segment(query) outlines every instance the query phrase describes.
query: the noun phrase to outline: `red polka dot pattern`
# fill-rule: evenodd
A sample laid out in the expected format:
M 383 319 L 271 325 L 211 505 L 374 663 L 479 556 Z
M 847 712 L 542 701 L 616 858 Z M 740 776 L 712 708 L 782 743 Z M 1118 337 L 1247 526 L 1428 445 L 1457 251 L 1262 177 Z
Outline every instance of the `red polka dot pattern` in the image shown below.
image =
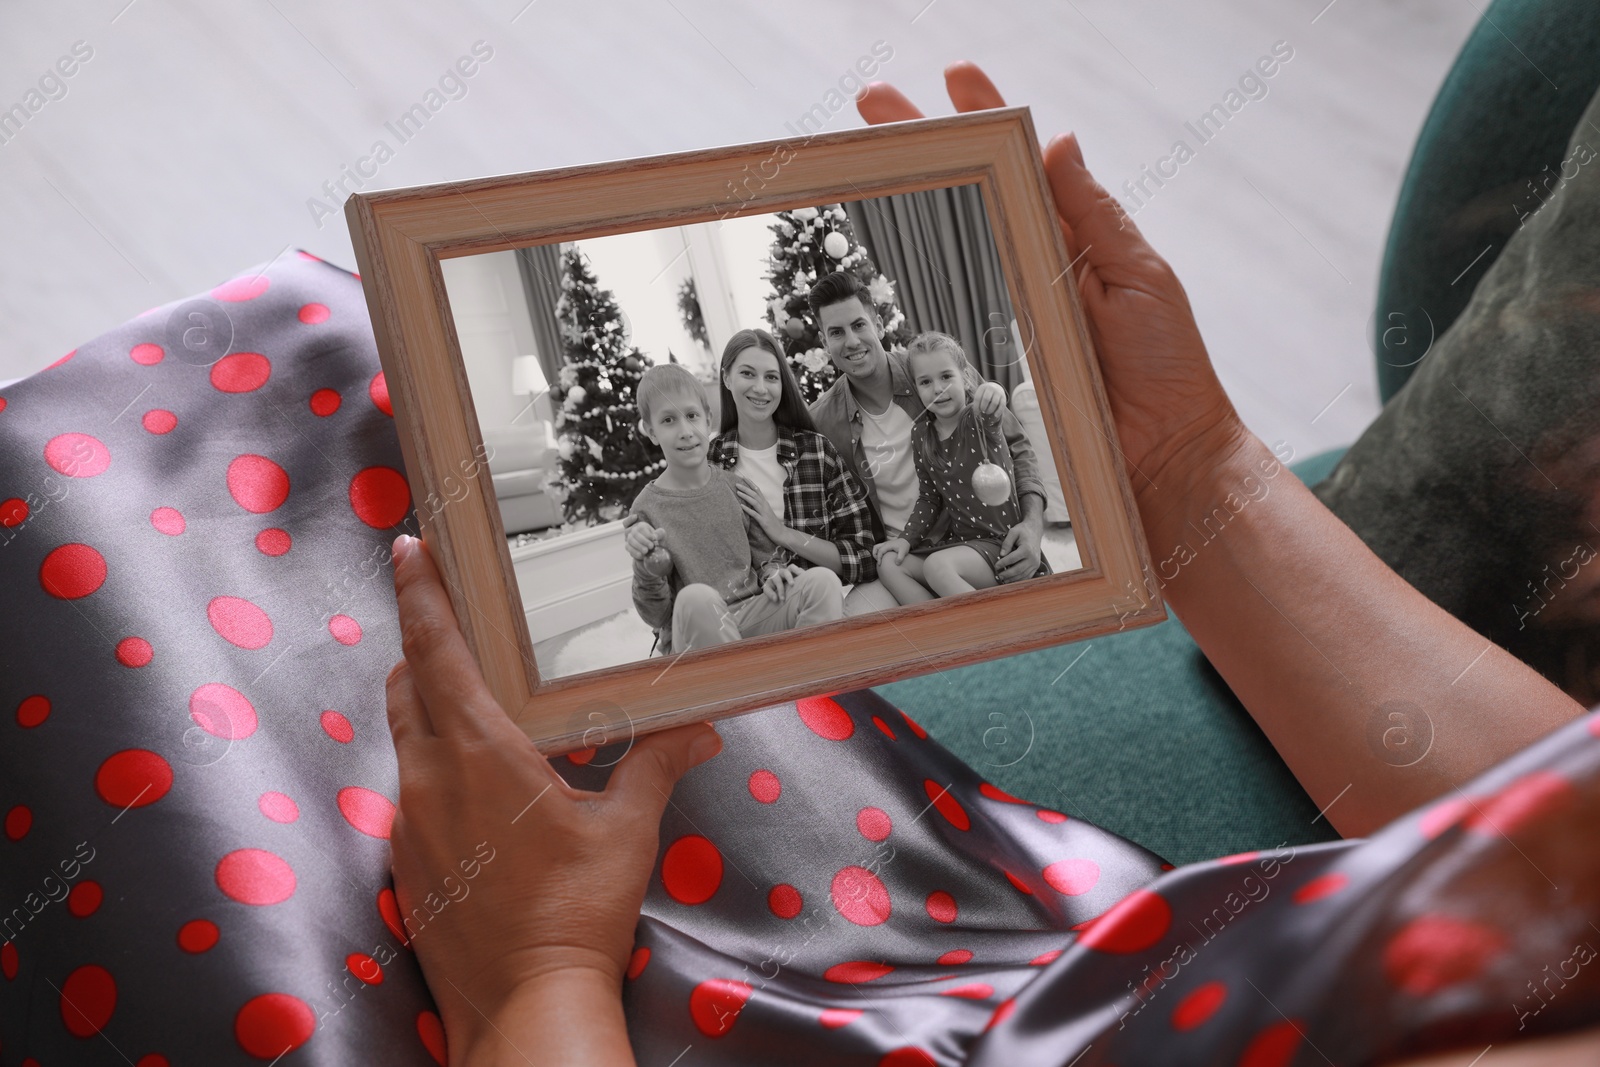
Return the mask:
M 111 464 L 110 450 L 96 437 L 84 433 L 72 432 L 53 437 L 45 446 L 44 459 L 57 472 L 69 477 L 88 478 L 103 474 Z
M 753 987 L 746 983 L 729 979 L 711 979 L 698 984 L 690 995 L 689 1005 L 690 1015 L 697 1029 L 707 1037 L 718 1038 L 725 1036 L 732 1028 L 753 993 Z
M 176 428 L 179 421 L 173 412 L 162 409 L 152 409 L 144 414 L 141 420 L 142 427 L 150 433 L 156 435 L 166 435 Z
M 337 806 L 350 826 L 371 837 L 388 840 L 396 809 L 394 803 L 375 791 L 362 787 L 353 786 L 340 789 L 337 795 Z
M 328 629 L 335 640 L 340 644 L 347 646 L 352 646 L 359 643 L 363 634 L 362 628 L 356 620 L 346 615 L 341 614 L 333 616 L 329 621 Z
M 797 710 L 800 718 L 810 730 L 818 736 L 831 741 L 841 741 L 849 739 L 854 733 L 854 723 L 851 717 L 837 702 L 830 698 L 809 698 L 797 701 Z
M 263 514 L 273 511 L 283 504 L 290 492 L 290 480 L 286 471 L 271 459 L 255 454 L 244 454 L 233 459 L 228 466 L 226 476 L 229 493 L 239 506 L 252 513 Z
M 126 749 L 113 754 L 103 761 L 95 775 L 95 789 L 103 801 L 117 808 L 135 808 L 148 806 L 162 799 L 170 789 L 174 780 L 173 768 L 162 755 L 144 749 Z
M 25 837 L 31 828 L 33 821 L 32 810 L 25 805 L 18 804 L 12 807 L 7 811 L 4 821 L 4 829 L 6 837 L 12 841 L 18 841 Z
M 368 391 L 370 399 L 376 409 L 386 416 L 393 417 L 393 411 L 384 373 L 380 372 L 370 381 Z
M 93 1037 L 109 1024 L 115 1010 L 118 994 L 116 982 L 107 968 L 88 963 L 73 970 L 61 984 L 59 1001 L 62 1020 L 69 1032 L 77 1038 Z
M 342 404 L 342 397 L 337 391 L 329 388 L 322 388 L 313 393 L 309 400 L 310 410 L 319 417 L 326 417 L 335 413 Z
M 848 1025 L 862 1016 L 864 1012 L 859 1009 L 824 1009 L 817 1020 L 824 1029 L 836 1030 Z
M 100 884 L 95 881 L 86 879 L 73 886 L 68 895 L 67 902 L 68 911 L 75 917 L 84 918 L 94 914 L 99 908 L 104 898 L 104 891 Z
M 312 325 L 324 323 L 330 318 L 330 310 L 325 304 L 313 302 L 302 306 L 297 313 L 297 317 L 301 323 Z
M 191 719 L 208 734 L 229 741 L 247 738 L 255 733 L 259 720 L 254 706 L 244 694 L 223 683 L 208 683 L 197 688 L 191 695 L 189 704 Z
M 347 969 L 364 983 L 370 986 L 374 986 L 382 984 L 384 977 L 381 967 L 375 959 L 369 955 L 357 952 L 349 954 L 345 960 Z
M 158 364 L 166 356 L 162 346 L 150 343 L 142 343 L 133 346 L 129 353 L 131 359 L 136 363 L 147 366 Z
M 700 905 L 711 899 L 721 885 L 723 874 L 723 860 L 715 845 L 701 835 L 687 835 L 676 839 L 666 850 L 661 861 L 661 880 L 666 892 L 679 903 L 690 905 Z
M 861 984 L 874 981 L 893 972 L 894 968 L 887 964 L 871 961 L 849 961 L 829 967 L 823 976 L 827 981 L 844 984 Z
M 149 664 L 153 658 L 153 648 L 147 640 L 136 636 L 130 636 L 119 641 L 115 649 L 115 656 L 118 662 L 128 668 L 140 668 Z
M 255 299 L 266 293 L 270 286 L 270 278 L 264 274 L 236 278 L 212 289 L 210 295 L 217 300 L 227 302 L 242 302 Z
M 285 555 L 292 546 L 292 538 L 285 530 L 278 528 L 267 528 L 257 534 L 255 540 L 255 546 L 262 554 L 271 557 L 279 557 Z
M 1482 923 L 1444 915 L 1424 915 L 1406 924 L 1390 939 L 1383 952 L 1384 973 L 1393 986 L 1414 997 L 1426 997 L 1476 978 L 1507 948 L 1507 938 L 1501 931 Z
M 183 534 L 186 529 L 186 521 L 182 513 L 176 509 L 164 506 L 156 508 L 151 512 L 150 521 L 153 528 L 163 534 L 170 536 L 177 536 Z
M 947 924 L 952 923 L 956 920 L 958 913 L 958 906 L 953 896 L 949 893 L 942 890 L 935 890 L 928 895 L 925 904 L 928 915 L 936 921 Z
M 298 806 L 294 800 L 281 792 L 267 791 L 258 798 L 258 807 L 263 815 L 275 822 L 287 824 L 296 821 L 299 816 Z
M 271 362 L 263 354 L 252 352 L 236 352 L 222 358 L 212 365 L 210 372 L 210 382 L 221 393 L 238 394 L 252 392 L 264 386 L 270 378 L 272 370 Z
M 970 831 L 971 823 L 966 810 L 946 787 L 930 779 L 925 779 L 923 784 L 925 793 L 932 805 L 949 824 L 962 831 Z
M 773 887 L 768 893 L 768 906 L 772 914 L 782 919 L 794 919 L 803 908 L 803 897 L 793 885 L 780 884 Z
M 273 624 L 266 612 L 251 601 L 233 596 L 216 596 L 207 605 L 207 618 L 218 635 L 237 647 L 252 650 L 264 648 L 270 643 L 273 635 Z
M 834 906 L 847 920 L 859 926 L 873 926 L 887 921 L 892 913 L 890 898 L 886 887 L 877 875 L 863 867 L 852 865 L 841 869 L 832 880 L 830 892 Z
M 1152 947 L 1166 935 L 1172 924 L 1172 908 L 1163 896 L 1148 890 L 1137 890 L 1122 900 L 1108 912 L 1090 925 L 1080 938 L 1080 945 L 1105 953 L 1132 954 Z
M 220 929 L 216 923 L 205 919 L 196 919 L 185 923 L 179 930 L 176 938 L 179 946 L 185 953 L 196 954 L 206 952 L 216 945 L 220 938 Z
M 424 1010 L 417 1017 L 417 1031 L 419 1039 L 426 1050 L 439 1067 L 447 1067 L 447 1041 L 441 1020 L 437 1014 L 430 1010 Z
M 1176 1031 L 1184 1032 L 1196 1029 L 1212 1018 L 1227 999 L 1228 991 L 1226 985 L 1219 981 L 1211 981 L 1202 985 L 1182 998 L 1174 1008 L 1171 1018 L 1171 1025 Z
M 53 597 L 66 600 L 81 599 L 99 590 L 107 578 L 108 570 L 104 557 L 93 547 L 79 543 L 69 543 L 51 550 L 41 563 L 39 577 L 42 588 Z
M 1292 1019 L 1287 1019 L 1267 1027 L 1253 1038 L 1239 1059 L 1238 1067 L 1286 1067 L 1293 1062 L 1303 1040 L 1303 1035 L 1300 1024 Z
M 763 804 L 771 804 L 776 802 L 781 795 L 782 787 L 779 778 L 769 770 L 761 769 L 751 773 L 748 782 L 748 788 L 752 797 Z
M 354 730 L 348 719 L 342 714 L 333 710 L 327 710 L 320 715 L 320 724 L 325 733 L 333 740 L 346 745 L 354 740 Z
M 856 822 L 857 828 L 861 835 L 871 841 L 882 841 L 888 837 L 892 829 L 892 822 L 888 814 L 876 807 L 865 807 L 858 812 Z
M 15 528 L 27 520 L 31 511 L 26 501 L 20 498 L 13 497 L 0 501 L 0 528 Z
M 267 850 L 256 848 L 241 848 L 228 853 L 221 858 L 214 872 L 217 886 L 228 897 L 240 903 L 259 906 L 273 905 L 289 899 L 296 889 L 297 879 L 292 867 L 281 857 Z
M 19 726 L 26 728 L 36 727 L 43 723 L 49 716 L 51 709 L 51 702 L 47 697 L 35 694 L 25 698 L 18 705 L 16 717 Z
M 651 957 L 651 950 L 643 945 L 635 948 L 631 954 L 626 970 L 626 977 L 631 980 L 636 979 L 643 973 Z
M 273 992 L 252 997 L 238 1011 L 234 1020 L 234 1033 L 239 1046 L 248 1054 L 262 1060 L 275 1060 L 305 1044 L 314 1033 L 316 1018 L 314 1012 L 306 1002 L 290 994 Z
M 399 524 L 409 510 L 411 501 L 409 487 L 403 475 L 395 469 L 384 466 L 373 466 L 360 471 L 352 478 L 349 488 L 349 498 L 352 509 L 360 520 L 368 526 L 380 530 L 387 530 Z
M 1042 873 L 1046 883 L 1058 892 L 1068 896 L 1084 895 L 1096 887 L 1100 878 L 1100 867 L 1094 860 L 1075 858 L 1061 860 L 1047 866 Z

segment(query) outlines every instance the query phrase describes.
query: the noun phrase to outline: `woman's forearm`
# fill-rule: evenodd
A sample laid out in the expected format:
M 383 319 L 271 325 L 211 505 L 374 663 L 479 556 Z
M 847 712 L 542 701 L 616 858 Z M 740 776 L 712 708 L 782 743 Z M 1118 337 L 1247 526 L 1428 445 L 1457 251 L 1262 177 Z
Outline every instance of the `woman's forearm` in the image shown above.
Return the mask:
M 499 1006 L 476 1013 L 466 1034 L 447 1034 L 451 1067 L 524 1067 L 528 1064 L 580 1064 L 590 1067 L 636 1067 L 616 982 L 594 971 L 553 971 L 517 986 Z
M 785 527 L 778 538 L 779 543 L 788 550 L 814 564 L 826 567 L 838 574 L 842 567 L 842 558 L 837 545 L 830 541 L 790 527 Z
M 1230 427 L 1173 462 L 1137 494 L 1158 582 L 1168 603 L 1334 827 L 1347 836 L 1364 834 L 1465 782 L 1583 711 L 1578 704 L 1530 668 L 1431 602 L 1388 567 L 1256 438 L 1241 427 Z

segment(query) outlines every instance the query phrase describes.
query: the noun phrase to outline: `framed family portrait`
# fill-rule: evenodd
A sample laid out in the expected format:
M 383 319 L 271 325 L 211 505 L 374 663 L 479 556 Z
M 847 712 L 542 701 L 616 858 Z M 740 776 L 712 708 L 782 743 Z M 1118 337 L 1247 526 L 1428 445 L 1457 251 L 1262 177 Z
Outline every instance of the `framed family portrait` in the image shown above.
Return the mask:
M 1165 619 L 1027 108 L 1007 108 L 766 142 L 350 196 L 346 208 L 421 530 L 444 576 L 459 623 L 493 693 L 547 755 L 598 747 L 636 734 L 874 684 Z

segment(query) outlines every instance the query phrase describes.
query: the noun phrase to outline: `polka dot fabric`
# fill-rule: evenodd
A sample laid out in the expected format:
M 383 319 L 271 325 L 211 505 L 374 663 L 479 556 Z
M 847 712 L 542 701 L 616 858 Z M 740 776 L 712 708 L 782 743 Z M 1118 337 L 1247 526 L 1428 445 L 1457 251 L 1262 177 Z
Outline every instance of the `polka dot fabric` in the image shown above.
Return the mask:
M 392 415 L 369 398 L 379 368 L 360 282 L 347 272 L 294 251 L 211 290 L 148 312 L 76 350 L 69 359 L 0 391 L 0 710 L 0 809 L 8 835 L 0 843 L 0 1064 L 266 1064 L 441 1064 L 428 1043 L 439 1025 L 416 960 L 385 923 L 378 896 L 390 883 L 387 832 L 398 785 L 381 681 L 400 653 L 391 581 L 379 563 L 409 506 Z
M 383 680 L 400 653 L 386 547 L 412 513 L 389 401 L 357 279 L 300 252 L 187 300 L 149 311 L 0 395 L 0 708 L 0 821 L 0 1048 L 0 1063 L 443 1065 L 448 1041 L 402 927 L 387 863 L 398 780 L 383 705 Z M 688 774 L 669 805 L 622 995 L 640 1063 L 954 1065 L 1194 1063 L 1257 1067 L 1353 1062 L 1594 1023 L 1600 971 L 1573 954 L 1600 941 L 1593 825 L 1600 816 L 1600 720 L 1585 719 L 1369 841 L 1271 850 L 1170 871 L 1160 858 L 1077 818 L 995 789 L 879 696 L 866 691 L 789 703 L 721 723 L 723 753 Z M 554 761 L 573 784 L 599 789 L 623 752 L 616 744 Z M 197 323 L 223 350 L 191 347 Z

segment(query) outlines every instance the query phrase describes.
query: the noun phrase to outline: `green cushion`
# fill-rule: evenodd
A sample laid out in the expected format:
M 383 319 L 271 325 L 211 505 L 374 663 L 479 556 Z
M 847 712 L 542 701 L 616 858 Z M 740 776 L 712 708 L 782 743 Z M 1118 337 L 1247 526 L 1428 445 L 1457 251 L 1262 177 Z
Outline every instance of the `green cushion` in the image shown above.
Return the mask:
M 1266 847 L 1329 840 L 1337 836 L 1175 617 L 1161 624 L 885 685 L 879 690 L 981 774 L 1005 790 L 1119 833 L 1178 864 Z M 1315 482 L 1335 463 L 1341 450 L 1307 458 L 1291 468 L 1304 480 Z

